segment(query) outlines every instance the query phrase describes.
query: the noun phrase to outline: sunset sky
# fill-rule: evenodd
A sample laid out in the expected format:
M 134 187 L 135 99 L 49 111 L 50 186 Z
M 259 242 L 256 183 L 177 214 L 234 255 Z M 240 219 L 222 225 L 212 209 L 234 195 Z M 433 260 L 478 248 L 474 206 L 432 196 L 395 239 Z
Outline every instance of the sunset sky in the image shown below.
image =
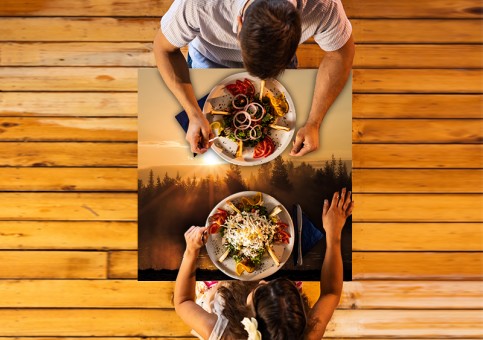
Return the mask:
M 139 69 L 138 124 L 138 163 L 140 169 L 166 165 L 214 165 L 225 162 L 211 150 L 205 154 L 194 158 L 185 139 L 185 133 L 174 118 L 182 109 L 178 102 L 165 86 L 157 69 Z M 352 159 L 351 147 L 352 131 L 352 97 L 351 78 L 324 119 L 321 130 L 321 145 L 319 150 L 301 158 L 291 157 L 294 162 L 303 161 L 325 160 L 331 158 L 332 154 L 337 158 L 348 160 Z M 296 130 L 304 124 L 309 112 L 315 80 L 316 70 L 308 70 L 286 70 L 284 74 L 279 80 L 288 91 L 294 103 L 297 116 Z M 204 96 L 217 84 L 227 76 L 244 71 L 233 69 L 200 69 L 191 71 L 191 78 L 197 98 Z M 289 148 L 283 154 L 288 155 Z

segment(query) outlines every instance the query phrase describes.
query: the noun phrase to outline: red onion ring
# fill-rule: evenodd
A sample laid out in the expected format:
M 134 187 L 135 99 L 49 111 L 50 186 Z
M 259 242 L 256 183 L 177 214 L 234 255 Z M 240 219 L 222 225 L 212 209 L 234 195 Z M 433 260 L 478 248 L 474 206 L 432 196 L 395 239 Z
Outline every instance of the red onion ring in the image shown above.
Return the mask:
M 232 104 L 235 109 L 242 109 L 247 106 L 246 105 L 246 104 L 242 106 L 237 106 L 235 103 L 238 98 L 243 97 L 243 98 L 245 101 L 245 103 L 248 103 L 248 99 L 246 95 L 242 94 L 238 94 L 236 95 L 235 95 L 232 101 Z
M 254 102 L 251 103 L 245 106 L 244 110 L 250 115 L 252 121 L 256 122 L 260 120 L 264 117 L 265 113 L 266 112 L 264 107 L 261 104 Z M 261 109 L 261 113 L 260 117 L 256 118 L 256 115 L 259 110 L 257 109 L 259 108 Z M 250 108 L 253 108 L 251 111 Z
M 233 118 L 233 124 L 236 128 L 241 129 L 247 129 L 251 124 L 252 119 L 251 118 L 248 112 L 244 111 L 240 111 L 236 113 Z M 240 117 L 242 116 L 246 119 L 240 119 L 237 117 Z
M 251 128 L 249 134 L 251 140 L 255 140 L 261 137 L 262 133 L 261 127 L 260 125 L 256 125 L 252 127 Z M 257 127 L 259 131 L 259 134 L 257 133 Z M 252 134 L 255 133 L 255 135 Z

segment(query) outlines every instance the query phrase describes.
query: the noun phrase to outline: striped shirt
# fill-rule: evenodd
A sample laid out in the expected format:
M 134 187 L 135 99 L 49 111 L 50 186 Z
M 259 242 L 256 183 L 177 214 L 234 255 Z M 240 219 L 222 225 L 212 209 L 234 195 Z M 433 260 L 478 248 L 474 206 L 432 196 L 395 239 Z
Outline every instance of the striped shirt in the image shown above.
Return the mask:
M 193 60 L 193 68 L 225 67 L 236 68 L 243 67 L 242 58 L 239 42 L 237 38 L 238 26 L 237 18 L 248 0 L 175 0 L 165 15 L 161 18 L 161 30 L 169 42 L 176 47 L 181 47 L 189 45 L 189 53 Z M 301 14 L 302 30 L 300 44 L 312 37 L 324 51 L 333 51 L 342 47 L 348 40 L 352 32 L 352 27 L 345 13 L 340 0 L 298 0 L 298 8 Z

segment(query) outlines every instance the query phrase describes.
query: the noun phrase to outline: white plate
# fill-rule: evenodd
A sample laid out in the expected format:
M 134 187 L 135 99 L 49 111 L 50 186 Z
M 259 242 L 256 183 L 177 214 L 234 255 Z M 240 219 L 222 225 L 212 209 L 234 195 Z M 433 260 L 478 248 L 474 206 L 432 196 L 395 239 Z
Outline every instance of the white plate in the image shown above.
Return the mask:
M 221 264 L 217 259 L 225 252 L 225 248 L 222 244 L 222 236 L 218 233 L 214 234 L 210 234 L 206 246 L 207 252 L 211 260 L 217 268 L 227 275 L 235 279 L 246 281 L 253 281 L 260 280 L 275 273 L 283 266 L 290 256 L 294 245 L 294 226 L 290 215 L 286 208 L 281 205 L 280 202 L 271 196 L 263 193 L 263 202 L 269 213 L 276 205 L 282 206 L 282 211 L 278 215 L 281 221 L 288 224 L 287 232 L 291 235 L 289 244 L 273 244 L 272 248 L 280 263 L 279 267 L 275 264 L 269 254 L 265 252 L 262 258 L 261 264 L 251 273 L 243 272 L 241 276 L 237 275 L 235 270 L 236 262 L 232 257 L 227 257 Z M 258 192 L 254 191 L 244 191 L 232 195 L 226 198 L 216 205 L 209 215 L 214 215 L 219 207 L 228 211 L 232 211 L 230 207 L 225 204 L 227 200 L 237 203 L 243 197 L 252 197 Z M 207 227 L 210 224 L 208 216 L 206 223 Z
M 268 90 L 272 92 L 275 96 L 283 92 L 289 105 L 289 112 L 283 117 L 279 118 L 276 124 L 289 127 L 289 132 L 271 129 L 269 135 L 275 143 L 276 149 L 272 154 L 264 158 L 253 158 L 253 147 L 245 147 L 243 153 L 243 158 L 235 158 L 237 148 L 237 144 L 225 137 L 221 137 L 214 141 L 212 148 L 221 158 L 231 163 L 244 166 L 250 166 L 264 164 L 274 159 L 281 154 L 290 143 L 293 137 L 296 119 L 295 109 L 294 104 L 289 94 L 282 84 L 273 78 L 266 81 L 264 94 Z M 231 84 L 239 80 L 249 79 L 253 84 L 255 88 L 255 92 L 259 93 L 261 84 L 261 80 L 250 75 L 246 72 L 230 75 L 222 81 L 211 90 L 203 107 L 203 110 L 209 122 L 218 121 L 223 119 L 221 115 L 210 115 L 211 110 L 226 110 L 234 97 L 225 89 L 225 85 Z

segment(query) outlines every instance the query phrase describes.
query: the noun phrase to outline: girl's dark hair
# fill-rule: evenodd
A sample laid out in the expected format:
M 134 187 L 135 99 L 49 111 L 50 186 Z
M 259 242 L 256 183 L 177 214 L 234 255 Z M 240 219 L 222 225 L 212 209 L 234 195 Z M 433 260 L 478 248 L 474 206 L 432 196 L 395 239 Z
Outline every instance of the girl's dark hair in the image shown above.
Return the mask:
M 225 302 L 224 304 L 223 315 L 229 320 L 228 325 L 223 334 L 223 339 L 246 339 L 248 335 L 241 322 L 244 317 L 256 317 L 258 324 L 258 329 L 262 335 L 262 339 L 302 339 L 306 325 L 306 314 L 309 309 L 308 300 L 306 296 L 300 293 L 298 289 L 292 281 L 284 278 L 279 278 L 262 285 L 257 282 L 253 282 L 233 281 L 217 289 Z M 246 305 L 247 297 L 257 287 L 253 295 L 253 303 L 256 315 L 254 315 L 253 310 Z
M 218 294 L 220 294 L 225 302 L 224 304 L 223 315 L 229 320 L 228 325 L 223 334 L 223 339 L 246 339 L 248 335 L 241 323 L 244 317 L 248 317 L 253 316 L 253 313 L 246 304 L 247 298 L 249 294 L 258 284 L 258 282 L 253 282 L 233 281 L 224 286 L 218 287 Z
M 244 65 L 249 73 L 262 79 L 271 78 L 275 78 L 285 70 L 292 60 L 294 56 L 301 38 L 301 21 L 299 12 L 289 1 L 273 0 L 256 0 L 246 10 L 241 30 L 239 35 Z
M 262 339 L 271 339 L 275 340 L 290 339 L 303 339 L 307 321 L 308 302 L 306 297 L 300 293 L 294 283 L 287 279 L 281 278 L 270 282 L 257 288 L 254 293 L 253 298 L 253 302 L 258 323 L 258 329 L 262 335 Z

